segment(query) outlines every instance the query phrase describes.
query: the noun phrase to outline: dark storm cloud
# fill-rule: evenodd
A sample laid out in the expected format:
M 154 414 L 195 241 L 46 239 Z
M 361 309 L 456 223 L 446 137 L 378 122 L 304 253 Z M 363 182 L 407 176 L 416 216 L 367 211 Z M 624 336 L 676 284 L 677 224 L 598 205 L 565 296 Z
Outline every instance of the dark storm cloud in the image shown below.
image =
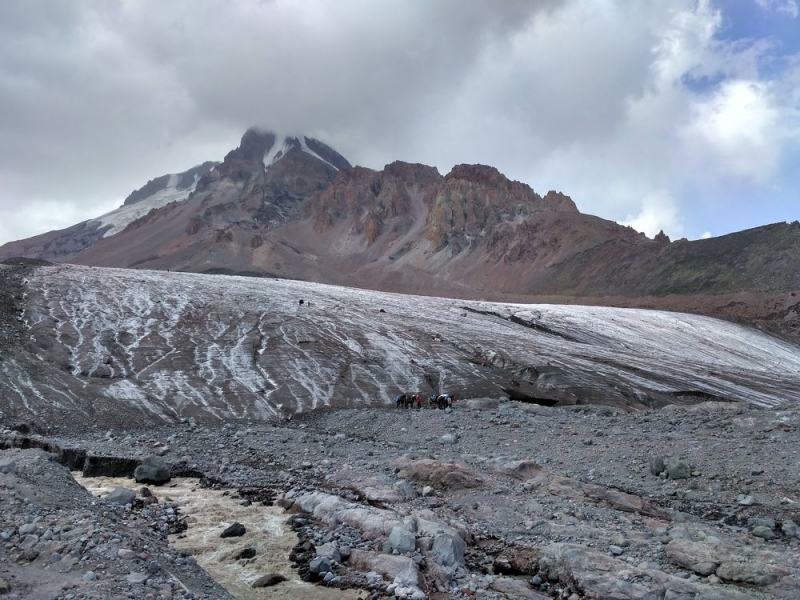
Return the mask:
M 447 100 L 449 90 L 463 78 L 485 44 L 506 37 L 551 2 L 506 2 L 498 6 L 485 2 L 452 0 L 448 2 L 266 2 L 244 1 L 99 3 L 86 1 L 33 3 L 22 1 L 5 3 L 0 26 L 0 115 L 0 179 L 2 208 L 8 216 L 0 238 L 28 236 L 43 213 L 29 202 L 60 202 L 64 219 L 109 209 L 132 188 L 161 173 L 186 168 L 202 160 L 221 158 L 247 127 L 255 124 L 284 131 L 326 133 L 350 146 L 381 148 L 387 158 L 402 144 L 402 133 L 433 105 Z M 66 226 L 48 203 L 44 226 Z
M 154 177 L 225 156 L 249 125 L 317 136 L 336 147 L 352 162 L 376 168 L 394 159 L 428 162 L 445 171 L 458 162 L 486 162 L 540 190 L 555 187 L 573 195 L 582 210 L 629 222 L 651 234 L 663 227 L 680 234 L 690 220 L 699 189 L 724 195 L 744 180 L 769 189 L 788 189 L 784 156 L 800 147 L 795 92 L 800 63 L 763 82 L 754 66 L 763 62 L 770 45 L 716 40 L 722 14 L 707 0 L 600 1 L 564 0 L 338 0 L 215 0 L 45 1 L 13 0 L 3 3 L 0 24 L 0 242 L 75 223 L 114 208 L 128 192 Z M 686 74 L 718 83 L 699 94 L 682 85 Z M 689 188 L 696 194 L 690 201 L 681 195 Z

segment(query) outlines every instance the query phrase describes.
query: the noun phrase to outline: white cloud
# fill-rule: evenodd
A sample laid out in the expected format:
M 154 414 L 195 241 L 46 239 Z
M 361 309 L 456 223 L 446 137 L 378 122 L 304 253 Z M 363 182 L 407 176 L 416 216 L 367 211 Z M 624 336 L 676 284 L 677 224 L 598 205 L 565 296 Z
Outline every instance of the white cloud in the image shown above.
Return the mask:
M 629 226 L 638 231 L 643 232 L 649 237 L 654 237 L 659 231 L 663 231 L 674 238 L 682 233 L 683 227 L 678 214 L 677 203 L 666 190 L 657 190 L 644 197 L 641 202 L 641 209 L 638 214 L 629 216 L 621 224 Z
M 722 84 L 719 89 L 706 101 L 698 103 L 693 107 L 693 117 L 691 122 L 684 130 L 687 147 L 692 149 L 694 156 L 721 177 L 729 176 L 747 178 L 757 181 L 767 181 L 772 178 L 780 165 L 782 140 L 784 132 L 782 115 L 771 94 L 769 85 L 755 81 L 732 80 Z
M 796 0 L 756 0 L 756 3 L 764 9 L 773 10 L 787 15 L 793 18 L 797 18 L 800 13 Z
M 705 231 L 700 237 L 700 239 L 708 239 L 712 237 L 712 235 L 710 231 Z

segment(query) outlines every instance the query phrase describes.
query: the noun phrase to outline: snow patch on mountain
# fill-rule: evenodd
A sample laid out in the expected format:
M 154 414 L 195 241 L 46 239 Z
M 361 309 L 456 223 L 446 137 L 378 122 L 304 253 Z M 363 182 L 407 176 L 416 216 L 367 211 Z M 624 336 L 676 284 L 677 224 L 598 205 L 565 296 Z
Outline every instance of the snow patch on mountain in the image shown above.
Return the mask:
M 300 136 L 296 139 L 298 139 L 301 145 L 302 150 L 308 154 L 314 157 L 335 169 L 337 171 L 340 169 L 331 163 L 323 158 L 317 153 L 308 147 L 307 140 L 306 136 Z
M 302 151 L 338 171 L 340 169 L 324 158 L 308 146 L 308 138 L 302 135 L 294 136 L 281 136 L 274 133 L 275 137 L 275 141 L 269 149 L 264 153 L 263 162 L 265 171 L 278 162 L 299 142 Z
M 197 173 L 194 177 L 194 181 L 191 186 L 185 189 L 178 189 L 179 175 L 171 173 L 167 186 L 149 197 L 134 204 L 121 207 L 90 221 L 90 223 L 99 223 L 99 228 L 110 226 L 103 237 L 109 237 L 122 231 L 132 222 L 144 216 L 153 209 L 161 208 L 169 204 L 186 200 L 195 189 L 200 177 Z
M 293 138 L 283 137 L 282 142 L 278 141 L 282 138 L 275 133 L 275 140 L 270 149 L 264 154 L 263 161 L 265 171 L 269 169 L 269 167 L 280 161 L 293 146 Z

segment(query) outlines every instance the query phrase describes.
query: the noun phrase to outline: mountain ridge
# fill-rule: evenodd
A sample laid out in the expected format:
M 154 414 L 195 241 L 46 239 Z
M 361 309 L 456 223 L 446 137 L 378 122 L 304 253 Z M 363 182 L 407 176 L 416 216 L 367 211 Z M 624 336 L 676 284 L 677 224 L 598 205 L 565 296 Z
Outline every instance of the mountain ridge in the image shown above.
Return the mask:
M 551 297 L 613 300 L 726 295 L 749 293 L 776 297 L 775 303 L 788 307 L 782 315 L 796 332 L 793 304 L 778 297 L 800 289 L 800 224 L 772 224 L 708 240 L 671 242 L 665 234 L 651 239 L 629 227 L 596 216 L 580 213 L 570 197 L 553 189 L 543 195 L 486 165 L 457 165 L 443 176 L 435 167 L 395 160 L 380 171 L 353 165 L 325 143 L 303 135 L 283 135 L 252 127 L 220 163 L 205 163 L 180 175 L 158 177 L 130 195 L 119 211 L 137 211 L 134 219 L 114 221 L 116 211 L 70 228 L 0 246 L 0 258 L 20 255 L 88 265 L 273 276 L 389 291 L 500 300 Z M 174 201 L 146 204 L 167 190 L 175 191 Z M 716 315 L 724 304 L 713 300 L 707 309 Z M 685 303 L 702 312 L 695 301 Z

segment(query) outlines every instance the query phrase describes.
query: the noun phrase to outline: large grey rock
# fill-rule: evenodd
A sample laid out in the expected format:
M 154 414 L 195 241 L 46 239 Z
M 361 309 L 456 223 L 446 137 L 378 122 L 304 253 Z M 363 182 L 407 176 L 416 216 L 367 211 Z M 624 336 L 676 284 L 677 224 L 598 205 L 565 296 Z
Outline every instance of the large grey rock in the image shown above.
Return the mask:
M 657 586 L 658 590 L 654 595 L 647 597 L 643 600 L 657 599 L 672 600 L 753 600 L 754 596 L 748 593 L 738 591 L 727 586 L 709 585 L 687 580 L 677 577 L 670 577 L 661 585 Z
M 403 524 L 398 514 L 393 511 L 371 507 L 367 507 L 346 501 L 336 496 L 322 492 L 311 492 L 297 497 L 294 502 L 305 512 L 311 513 L 317 518 L 332 525 L 340 523 L 345 523 L 361 531 L 366 540 L 388 535 L 395 526 Z
M 752 596 L 724 588 L 687 581 L 660 571 L 636 567 L 593 549 L 573 544 L 556 543 L 540 548 L 539 577 L 543 580 L 556 580 L 568 584 L 574 589 L 580 589 L 584 598 L 595 600 L 701 600 L 749 600 Z
M 38 525 L 33 523 L 27 523 L 22 525 L 18 528 L 19 534 L 22 536 L 36 532 L 38 528 Z
M 40 537 L 34 534 L 30 534 L 25 536 L 19 544 L 19 547 L 23 550 L 29 550 L 35 547 L 39 541 Z
M 781 529 L 784 535 L 791 537 L 798 537 L 798 525 L 793 521 L 789 519 L 783 521 L 781 525 Z
M 671 459 L 668 464 L 667 469 L 670 479 L 687 479 L 691 477 L 691 469 L 688 463 L 675 459 Z
M 722 561 L 715 547 L 701 542 L 695 542 L 685 539 L 673 539 L 666 545 L 666 556 L 672 563 L 690 570 L 705 576 L 715 573 L 717 568 Z
M 400 469 L 399 476 L 414 481 L 419 484 L 432 486 L 436 488 L 457 489 L 473 488 L 480 487 L 482 480 L 473 469 L 464 464 L 448 463 L 432 459 L 421 459 L 417 460 L 402 457 L 395 461 L 394 465 Z
M 4 458 L 0 460 L 0 473 L 11 474 L 16 473 L 16 464 L 14 460 L 10 458 Z
M 655 475 L 657 476 L 665 470 L 665 464 L 663 458 L 659 456 L 654 456 L 649 459 L 649 467 L 651 474 Z
M 331 562 L 329 558 L 324 556 L 317 556 L 310 561 L 309 565 L 309 569 L 311 573 L 318 575 L 324 575 L 332 570 Z
M 384 579 L 405 586 L 417 586 L 419 582 L 419 574 L 417 566 L 410 557 L 382 554 L 353 548 L 349 563 L 353 569 L 366 573 L 373 572 L 377 573 Z
M 766 517 L 755 517 L 748 519 L 748 525 L 752 528 L 762 526 L 774 531 L 776 528 L 776 522 L 774 519 Z
M 456 534 L 450 533 L 440 533 L 434 538 L 431 552 L 437 561 L 442 565 L 446 567 L 456 566 L 463 564 L 466 544 L 462 538 Z
M 490 585 L 491 589 L 501 593 L 510 600 L 550 600 L 549 597 L 544 596 L 531 589 L 527 583 L 521 580 L 507 577 L 497 577 Z
M 106 501 L 124 505 L 133 503 L 136 497 L 136 491 L 123 487 L 117 487 L 105 497 Z
M 333 560 L 337 562 L 341 562 L 342 558 L 337 545 L 333 542 L 327 542 L 329 543 L 322 544 L 316 547 L 316 555 L 321 557 L 325 557 Z
M 171 476 L 170 469 L 164 459 L 158 456 L 148 456 L 143 461 L 134 471 L 135 482 L 159 485 L 169 482 Z
M 221 538 L 239 537 L 243 536 L 246 532 L 246 527 L 240 523 L 236 522 L 224 529 L 224 531 L 220 535 Z
M 416 542 L 415 535 L 411 532 L 400 526 L 395 526 L 389 536 L 389 542 L 393 550 L 397 551 L 398 553 L 403 554 L 414 551 L 416 547 Z
M 394 487 L 398 490 L 403 494 L 404 499 L 414 499 L 417 495 L 416 491 L 412 483 L 406 480 L 401 479 L 394 483 Z
M 758 525 L 751 530 L 751 534 L 756 537 L 759 537 L 766 540 L 771 540 L 775 538 L 775 534 L 773 530 L 766 526 L 762 525 Z
M 724 580 L 740 583 L 759 585 L 769 585 L 775 583 L 782 577 L 790 573 L 787 569 L 767 564 L 754 560 L 750 560 L 745 562 L 725 562 L 721 564 L 716 571 L 716 575 Z
M 605 494 L 605 498 L 614 509 L 626 512 L 642 512 L 645 508 L 645 504 L 641 497 L 616 490 L 609 489 Z

